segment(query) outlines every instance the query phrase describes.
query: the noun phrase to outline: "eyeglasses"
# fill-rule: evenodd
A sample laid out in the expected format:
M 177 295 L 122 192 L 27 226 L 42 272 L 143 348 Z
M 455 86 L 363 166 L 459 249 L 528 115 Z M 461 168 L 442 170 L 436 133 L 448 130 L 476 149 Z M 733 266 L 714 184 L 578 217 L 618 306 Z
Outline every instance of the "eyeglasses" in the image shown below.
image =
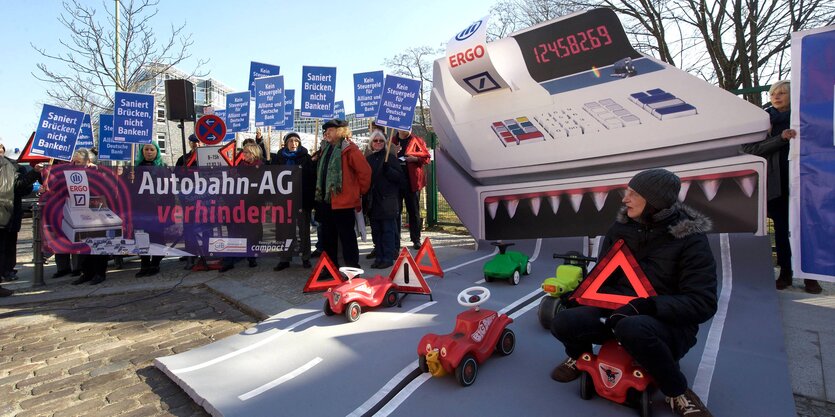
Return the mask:
M 385 143 L 385 140 L 379 139 L 375 140 L 372 140 L 372 142 L 379 143 Z

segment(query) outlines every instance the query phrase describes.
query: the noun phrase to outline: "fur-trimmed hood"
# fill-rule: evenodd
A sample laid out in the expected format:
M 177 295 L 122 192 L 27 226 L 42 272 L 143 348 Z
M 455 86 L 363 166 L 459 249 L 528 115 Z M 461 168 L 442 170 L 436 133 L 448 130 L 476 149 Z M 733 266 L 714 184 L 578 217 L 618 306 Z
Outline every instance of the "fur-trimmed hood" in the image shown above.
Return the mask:
M 685 204 L 678 202 L 671 207 L 660 212 L 652 217 L 659 223 L 670 222 L 668 229 L 669 233 L 674 237 L 678 239 L 697 233 L 708 233 L 712 228 L 712 220 L 705 215 Z M 625 206 L 619 210 L 616 221 L 623 224 L 634 221 L 627 216 L 627 210 Z

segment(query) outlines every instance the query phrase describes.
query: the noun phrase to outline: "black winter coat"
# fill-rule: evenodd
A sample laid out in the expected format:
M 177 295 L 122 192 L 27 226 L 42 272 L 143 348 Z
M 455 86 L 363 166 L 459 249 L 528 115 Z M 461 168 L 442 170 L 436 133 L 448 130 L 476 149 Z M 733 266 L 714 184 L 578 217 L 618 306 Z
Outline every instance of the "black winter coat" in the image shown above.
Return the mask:
M 623 239 L 633 254 L 658 295 L 654 297 L 657 310 L 656 318 L 664 322 L 679 326 L 695 337 L 699 324 L 709 320 L 717 311 L 717 287 L 716 264 L 705 234 L 713 225 L 706 216 L 678 202 L 671 208 L 663 211 L 655 216 L 658 221 L 651 225 L 641 224 L 626 216 L 625 208 L 621 210 L 615 223 L 609 230 L 600 249 L 601 259 L 618 239 Z M 629 294 L 626 289 L 630 287 L 624 275 L 611 285 L 609 280 L 604 286 L 607 292 Z
M 306 211 L 310 211 L 316 206 L 314 201 L 316 182 L 316 164 L 313 162 L 308 150 L 303 146 L 299 146 L 296 152 L 295 165 L 301 165 L 302 208 Z M 271 165 L 288 165 L 288 160 L 280 151 L 271 155 Z
M 32 192 L 34 183 L 41 178 L 40 173 L 31 170 L 27 171 L 23 166 L 21 166 L 16 162 L 4 156 L 5 160 L 9 163 L 16 173 L 13 191 L 13 199 L 11 202 L 11 217 L 7 224 L 0 225 L 0 229 L 6 229 L 12 232 L 16 233 L 20 231 L 23 215 L 22 198 Z
M 385 149 L 371 154 L 366 157 L 372 172 L 368 203 L 369 209 L 367 214 L 372 220 L 396 219 L 400 213 L 399 203 L 400 190 L 405 187 L 405 179 L 399 161 L 393 153 L 389 155 L 388 161 L 385 161 Z
M 788 172 L 788 158 L 790 147 L 789 141 L 782 139 L 781 133 L 789 127 L 788 120 L 791 112 L 778 112 L 773 106 L 766 109 L 772 121 L 772 127 L 767 138 L 758 142 L 747 144 L 741 146 L 743 152 L 764 158 L 767 163 L 766 173 L 767 199 L 771 200 L 783 196 L 788 196 L 789 183 Z

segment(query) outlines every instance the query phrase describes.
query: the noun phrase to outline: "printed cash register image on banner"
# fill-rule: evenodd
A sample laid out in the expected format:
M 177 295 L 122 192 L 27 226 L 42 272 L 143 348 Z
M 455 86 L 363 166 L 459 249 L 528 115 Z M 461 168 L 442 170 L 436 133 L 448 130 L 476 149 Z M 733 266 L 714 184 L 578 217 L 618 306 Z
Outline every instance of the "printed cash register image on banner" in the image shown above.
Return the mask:
M 70 165 L 57 165 L 49 173 L 49 192 L 42 194 L 44 242 L 53 253 L 183 256 L 190 255 L 213 256 L 261 256 L 283 253 L 296 247 L 294 222 L 300 207 L 299 167 L 270 166 L 264 169 L 244 168 L 194 168 L 169 170 L 165 167 L 138 167 L 124 176 L 117 176 L 108 168 L 82 168 Z
M 515 239 L 569 236 L 592 236 L 604 233 L 617 213 L 628 180 L 641 169 L 663 166 L 677 173 L 683 180 L 680 200 L 713 218 L 716 231 L 764 233 L 764 162 L 755 156 L 739 155 L 739 145 L 762 139 L 769 126 L 768 117 L 760 108 L 685 72 L 634 50 L 615 13 L 605 8 L 572 14 L 488 43 L 481 19 L 448 41 L 446 56 L 435 61 L 430 110 L 440 147 L 436 151 L 439 188 L 458 216 L 476 238 Z

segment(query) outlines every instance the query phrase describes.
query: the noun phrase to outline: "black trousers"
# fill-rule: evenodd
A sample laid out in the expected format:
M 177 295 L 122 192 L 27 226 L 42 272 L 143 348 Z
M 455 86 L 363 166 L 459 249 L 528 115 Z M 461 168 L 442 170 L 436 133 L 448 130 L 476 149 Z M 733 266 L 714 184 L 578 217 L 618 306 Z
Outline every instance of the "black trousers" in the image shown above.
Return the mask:
M 788 196 L 781 196 L 767 201 L 767 216 L 772 219 L 774 226 L 777 263 L 780 267 L 782 271 L 792 271 L 791 258 L 792 257 L 789 236 L 789 200 Z
M 338 247 L 341 244 L 343 259 L 345 264 L 342 266 L 359 267 L 359 255 L 357 239 L 354 227 L 355 223 L 355 213 L 354 209 L 332 209 L 329 204 L 321 204 L 317 210 L 319 210 L 317 217 L 321 223 L 321 229 L 318 237 L 320 242 L 322 242 L 324 252 L 339 266 L 337 253 Z
M 18 232 L 17 232 L 4 228 L 0 230 L 0 277 L 5 276 L 13 271 L 16 264 Z
M 689 335 L 684 329 L 669 325 L 651 316 L 641 315 L 627 317 L 620 320 L 613 331 L 599 320 L 608 317 L 612 310 L 586 306 L 581 306 L 561 311 L 555 316 L 551 329 L 552 334 L 564 344 L 567 355 L 576 359 L 583 353 L 592 351 L 592 344 L 601 344 L 614 336 L 628 353 L 653 376 L 660 389 L 666 396 L 673 397 L 683 394 L 687 388 L 687 381 L 680 369 L 678 362 L 696 342 L 695 335 Z
M 413 193 L 410 188 L 406 191 L 401 191 L 402 204 L 401 209 L 401 214 L 398 218 L 398 227 L 397 231 L 398 237 L 398 245 L 399 247 L 400 235 L 400 220 L 402 217 L 402 211 L 404 207 L 407 213 L 408 219 L 410 239 L 413 243 L 420 244 L 422 224 L 422 221 L 420 209 L 420 191 L 414 192 Z
M 106 277 L 106 273 L 109 256 L 107 255 L 85 255 L 82 261 L 81 267 L 83 275 L 91 279 L 96 276 Z

